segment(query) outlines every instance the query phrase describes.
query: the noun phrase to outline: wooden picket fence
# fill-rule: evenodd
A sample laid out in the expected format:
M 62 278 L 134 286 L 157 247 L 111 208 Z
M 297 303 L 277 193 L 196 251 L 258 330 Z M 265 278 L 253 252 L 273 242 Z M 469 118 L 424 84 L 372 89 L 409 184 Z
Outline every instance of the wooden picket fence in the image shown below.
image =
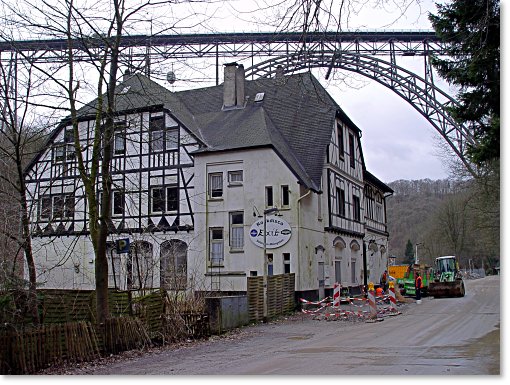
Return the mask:
M 80 321 L 61 324 L 48 324 L 21 330 L 7 329 L 0 329 L 0 374 L 29 374 L 50 366 L 64 362 L 75 362 L 88 361 L 98 357 L 100 353 L 95 331 L 89 322 Z
M 114 317 L 99 325 L 95 323 L 94 295 L 89 291 L 55 291 L 40 293 L 43 325 L 35 327 L 25 325 L 5 323 L 0 328 L 0 374 L 29 374 L 59 363 L 89 361 L 102 355 L 115 354 L 126 350 L 143 348 L 152 345 L 154 341 L 161 343 L 188 338 L 202 338 L 210 335 L 208 316 L 202 313 L 189 313 L 182 314 L 170 312 L 165 291 L 157 290 L 131 300 L 131 293 L 111 292 L 109 299 L 111 312 Z
M 96 318 L 95 297 L 95 291 L 89 290 L 71 290 L 49 289 L 39 289 L 38 294 L 40 299 L 41 317 L 43 323 L 58 323 L 80 321 L 88 321 L 95 322 Z M 110 290 L 108 294 L 108 299 L 111 317 L 126 316 L 131 314 L 131 293 L 127 291 L 122 291 Z
M 268 318 L 274 318 L 281 315 L 293 312 L 295 309 L 295 273 L 286 274 L 267 276 L 267 314 Z M 263 305 L 264 299 L 263 276 L 248 277 L 247 291 L 248 299 L 249 316 L 251 322 L 256 322 L 263 319 Z
M 140 319 L 131 317 L 110 318 L 98 326 L 98 337 L 99 345 L 103 354 L 117 354 L 123 351 L 142 348 L 151 346 L 152 342 L 145 324 Z

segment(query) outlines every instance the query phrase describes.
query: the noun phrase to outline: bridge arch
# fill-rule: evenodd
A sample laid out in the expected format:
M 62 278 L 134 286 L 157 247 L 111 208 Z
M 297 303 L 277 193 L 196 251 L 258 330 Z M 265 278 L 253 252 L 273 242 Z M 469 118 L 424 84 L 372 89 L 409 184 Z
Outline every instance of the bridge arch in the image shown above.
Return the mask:
M 469 145 L 475 145 L 476 141 L 471 130 L 467 127 L 456 122 L 448 111 L 451 106 L 458 104 L 456 100 L 429 81 L 410 71 L 393 63 L 370 55 L 338 51 L 294 53 L 271 58 L 246 69 L 246 78 L 272 77 L 307 69 L 324 67 L 329 69 L 328 74 L 334 68 L 350 71 L 360 74 L 383 85 L 394 92 L 406 101 L 424 117 L 446 141 L 471 174 L 476 175 L 473 166 L 467 158 L 466 151 Z

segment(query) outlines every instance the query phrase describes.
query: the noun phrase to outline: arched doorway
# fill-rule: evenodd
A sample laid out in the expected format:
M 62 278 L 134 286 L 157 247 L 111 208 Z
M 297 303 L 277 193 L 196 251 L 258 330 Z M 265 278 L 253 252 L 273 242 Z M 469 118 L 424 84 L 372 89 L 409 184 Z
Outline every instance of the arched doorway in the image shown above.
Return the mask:
M 160 287 L 169 290 L 185 290 L 187 285 L 187 253 L 188 247 L 185 242 L 178 240 L 171 240 L 162 242 L 160 252 Z

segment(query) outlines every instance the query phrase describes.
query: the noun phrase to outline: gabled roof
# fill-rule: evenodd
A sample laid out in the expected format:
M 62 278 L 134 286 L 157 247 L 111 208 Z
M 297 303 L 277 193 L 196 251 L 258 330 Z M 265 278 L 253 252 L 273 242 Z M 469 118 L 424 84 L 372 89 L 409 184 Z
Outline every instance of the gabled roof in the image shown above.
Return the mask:
M 143 75 L 138 74 L 132 75 L 125 75 L 125 80 L 120 83 L 116 86 L 115 99 L 115 111 L 120 112 L 146 109 L 155 106 L 171 107 L 172 111 L 191 132 L 200 138 L 200 129 L 195 123 L 193 116 L 186 107 L 174 93 Z M 96 113 L 97 98 L 78 110 L 78 116 L 82 118 L 93 115 Z
M 223 85 L 201 89 L 180 92 L 176 95 L 186 105 L 200 127 L 205 141 L 209 146 L 201 152 L 220 151 L 268 146 L 273 148 L 305 187 L 319 191 L 327 147 L 330 142 L 336 115 L 340 108 L 320 84 L 314 76 L 309 73 L 302 73 L 274 79 L 261 79 L 245 82 L 245 94 L 248 99 L 244 107 L 222 111 L 223 93 Z M 261 102 L 255 102 L 255 96 L 260 93 L 265 93 Z
M 384 193 L 393 194 L 394 190 L 376 177 L 371 173 L 365 169 L 364 170 L 364 180 L 372 184 L 376 187 L 380 189 Z
M 119 113 L 130 111 L 145 110 L 152 107 L 164 108 L 168 110 L 198 138 L 207 146 L 195 154 L 263 147 L 271 147 L 305 187 L 319 192 L 324 162 L 337 115 L 352 129 L 360 131 L 341 109 L 312 74 L 308 72 L 268 79 L 246 80 L 245 85 L 246 102 L 244 108 L 234 108 L 222 111 L 223 99 L 223 85 L 177 92 L 172 92 L 141 74 L 128 75 L 116 88 L 116 103 L 115 110 Z M 95 115 L 97 99 L 78 109 L 79 119 L 89 119 Z M 63 120 L 50 140 L 69 122 L 68 118 Z M 264 94 L 262 101 L 255 101 L 255 96 L 260 93 Z

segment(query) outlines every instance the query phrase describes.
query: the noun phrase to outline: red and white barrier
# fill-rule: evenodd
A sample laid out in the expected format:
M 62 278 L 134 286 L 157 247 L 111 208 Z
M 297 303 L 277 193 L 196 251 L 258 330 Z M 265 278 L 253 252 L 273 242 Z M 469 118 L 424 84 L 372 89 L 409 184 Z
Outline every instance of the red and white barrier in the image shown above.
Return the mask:
M 301 298 L 299 299 L 301 303 L 305 304 L 314 305 L 322 305 L 322 304 L 331 302 L 331 298 L 329 297 L 327 297 L 319 301 L 309 301 L 305 299 Z
M 368 300 L 370 311 L 370 318 L 374 319 L 377 318 L 377 306 L 375 300 L 374 284 L 371 281 L 368 286 Z
M 340 307 L 340 297 L 341 285 L 335 282 L 334 286 L 333 299 L 333 307 L 337 308 Z
M 395 292 L 394 283 L 395 282 L 391 281 L 389 283 L 389 288 L 390 306 L 390 310 L 393 311 L 397 311 L 396 304 L 396 297 Z
M 325 298 L 319 301 L 310 301 L 303 299 L 299 301 L 303 304 L 302 313 L 310 315 L 317 320 L 324 320 L 328 321 L 345 320 L 354 321 L 359 320 L 369 322 L 383 321 L 384 317 L 389 316 L 394 316 L 402 314 L 397 310 L 394 283 L 390 281 L 389 286 L 388 295 L 378 296 L 375 295 L 374 284 L 370 283 L 367 288 L 368 298 L 358 297 L 341 297 L 341 285 L 336 282 L 333 286 L 333 296 Z M 343 305 L 350 307 L 350 310 L 346 309 Z

